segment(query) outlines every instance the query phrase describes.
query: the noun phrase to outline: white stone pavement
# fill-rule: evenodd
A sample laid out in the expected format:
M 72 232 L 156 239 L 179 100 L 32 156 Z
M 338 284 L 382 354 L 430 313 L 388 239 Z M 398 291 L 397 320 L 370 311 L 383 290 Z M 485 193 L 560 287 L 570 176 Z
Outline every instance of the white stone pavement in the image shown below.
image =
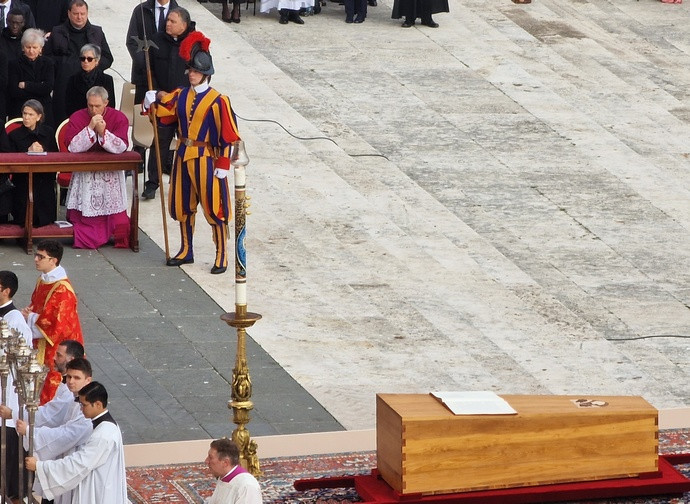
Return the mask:
M 504 393 L 642 395 L 659 408 L 690 406 L 690 271 L 690 30 L 690 4 L 664 4 L 651 0 L 535 0 L 531 5 L 516 5 L 507 0 L 451 0 L 451 13 L 435 16 L 441 27 L 402 29 L 390 16 L 391 0 L 372 8 L 364 25 L 345 25 L 343 9 L 330 1 L 321 15 L 305 18 L 305 25 L 278 25 L 276 14 L 251 16 L 245 9 L 240 25 L 218 21 L 219 5 L 179 0 L 211 41 L 216 70 L 212 85 L 229 95 L 240 118 L 277 120 L 298 137 L 330 137 L 336 142 L 296 140 L 272 123 L 238 121 L 251 160 L 247 172 L 252 215 L 248 218 L 249 309 L 264 317 L 249 333 L 348 429 L 373 428 L 376 392 L 425 392 L 433 389 L 488 390 Z M 211 233 L 201 217 L 197 221 L 196 263 L 184 268 L 225 309 L 233 311 L 233 275 L 211 276 Z M 90 1 L 92 21 L 104 26 L 116 59 L 114 67 L 127 78 L 130 68 L 123 37 L 134 2 Z M 141 229 L 163 246 L 159 200 L 142 203 Z M 171 253 L 177 252 L 178 232 L 169 221 Z M 386 157 L 350 157 L 361 153 Z

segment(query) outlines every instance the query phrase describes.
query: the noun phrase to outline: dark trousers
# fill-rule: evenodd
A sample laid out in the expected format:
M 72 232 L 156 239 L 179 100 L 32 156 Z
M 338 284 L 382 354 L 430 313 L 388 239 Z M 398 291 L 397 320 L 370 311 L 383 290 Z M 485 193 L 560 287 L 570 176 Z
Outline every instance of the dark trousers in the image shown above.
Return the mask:
M 176 126 L 158 126 L 158 141 L 162 162 L 162 169 L 164 173 L 170 173 L 172 166 L 173 151 L 170 150 L 170 145 L 174 137 L 176 130 Z M 159 184 L 156 153 L 153 143 L 149 151 L 148 168 L 148 179 L 145 185 L 148 188 L 158 188 Z
M 351 21 L 356 14 L 357 19 L 365 19 L 367 12 L 367 0 L 345 0 L 344 4 L 345 8 L 346 16 L 346 20 Z
M 7 449 L 6 453 L 7 459 L 7 463 L 6 472 L 7 496 L 11 498 L 15 498 L 19 496 L 19 486 L 18 481 L 19 477 L 19 461 L 18 463 L 19 449 L 24 457 L 24 448 L 19 446 L 19 437 L 15 428 L 7 426 L 6 430 L 7 438 Z M 27 496 L 27 487 L 28 472 L 24 470 L 24 495 Z

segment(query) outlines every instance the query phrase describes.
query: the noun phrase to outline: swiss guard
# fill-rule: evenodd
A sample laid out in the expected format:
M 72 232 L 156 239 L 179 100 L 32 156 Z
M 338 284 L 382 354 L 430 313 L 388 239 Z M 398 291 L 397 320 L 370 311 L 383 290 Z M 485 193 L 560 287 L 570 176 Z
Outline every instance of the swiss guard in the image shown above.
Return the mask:
M 176 158 L 170 177 L 169 210 L 171 217 L 180 223 L 181 247 L 177 254 L 167 260 L 168 267 L 194 263 L 193 238 L 196 210 L 200 204 L 207 222 L 211 225 L 216 251 L 212 274 L 224 274 L 228 265 L 228 223 L 232 216 L 231 201 L 227 179 L 230 169 L 231 144 L 240 139 L 233 111 L 228 97 L 209 86 L 214 70 L 212 58 L 209 50 L 210 40 L 198 31 L 193 31 L 185 38 L 180 47 L 180 55 L 187 64 L 189 86 L 177 89 L 170 93 L 147 91 L 143 105 L 146 110 L 154 103 L 158 105 L 155 112 L 161 124 L 176 124 L 178 136 Z

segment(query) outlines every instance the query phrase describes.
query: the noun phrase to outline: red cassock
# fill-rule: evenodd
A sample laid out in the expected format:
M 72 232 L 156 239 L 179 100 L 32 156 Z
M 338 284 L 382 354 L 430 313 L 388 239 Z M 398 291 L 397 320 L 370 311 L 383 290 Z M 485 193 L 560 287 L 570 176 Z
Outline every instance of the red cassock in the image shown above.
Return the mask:
M 49 372 L 46 378 L 41 394 L 41 405 L 52 399 L 62 379 L 61 373 L 56 370 L 54 364 L 54 358 L 57 348 L 61 342 L 70 339 L 75 340 L 83 344 L 83 337 L 77 309 L 78 302 L 76 296 L 69 280 L 65 278 L 51 283 L 46 283 L 39 278 L 31 298 L 32 311 L 38 314 L 36 325 L 43 335 L 43 338 L 34 340 L 34 348 L 39 349 L 38 360 L 49 368 Z

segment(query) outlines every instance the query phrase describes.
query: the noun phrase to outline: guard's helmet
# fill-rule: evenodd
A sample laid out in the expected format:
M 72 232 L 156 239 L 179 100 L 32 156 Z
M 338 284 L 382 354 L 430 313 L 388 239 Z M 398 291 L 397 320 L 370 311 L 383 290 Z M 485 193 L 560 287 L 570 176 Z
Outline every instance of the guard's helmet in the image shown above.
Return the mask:
M 185 37 L 180 46 L 179 52 L 180 56 L 186 63 L 188 68 L 195 70 L 204 75 L 209 76 L 214 74 L 214 70 L 212 58 L 210 52 L 208 51 L 211 41 L 207 38 L 199 31 L 192 31 Z

